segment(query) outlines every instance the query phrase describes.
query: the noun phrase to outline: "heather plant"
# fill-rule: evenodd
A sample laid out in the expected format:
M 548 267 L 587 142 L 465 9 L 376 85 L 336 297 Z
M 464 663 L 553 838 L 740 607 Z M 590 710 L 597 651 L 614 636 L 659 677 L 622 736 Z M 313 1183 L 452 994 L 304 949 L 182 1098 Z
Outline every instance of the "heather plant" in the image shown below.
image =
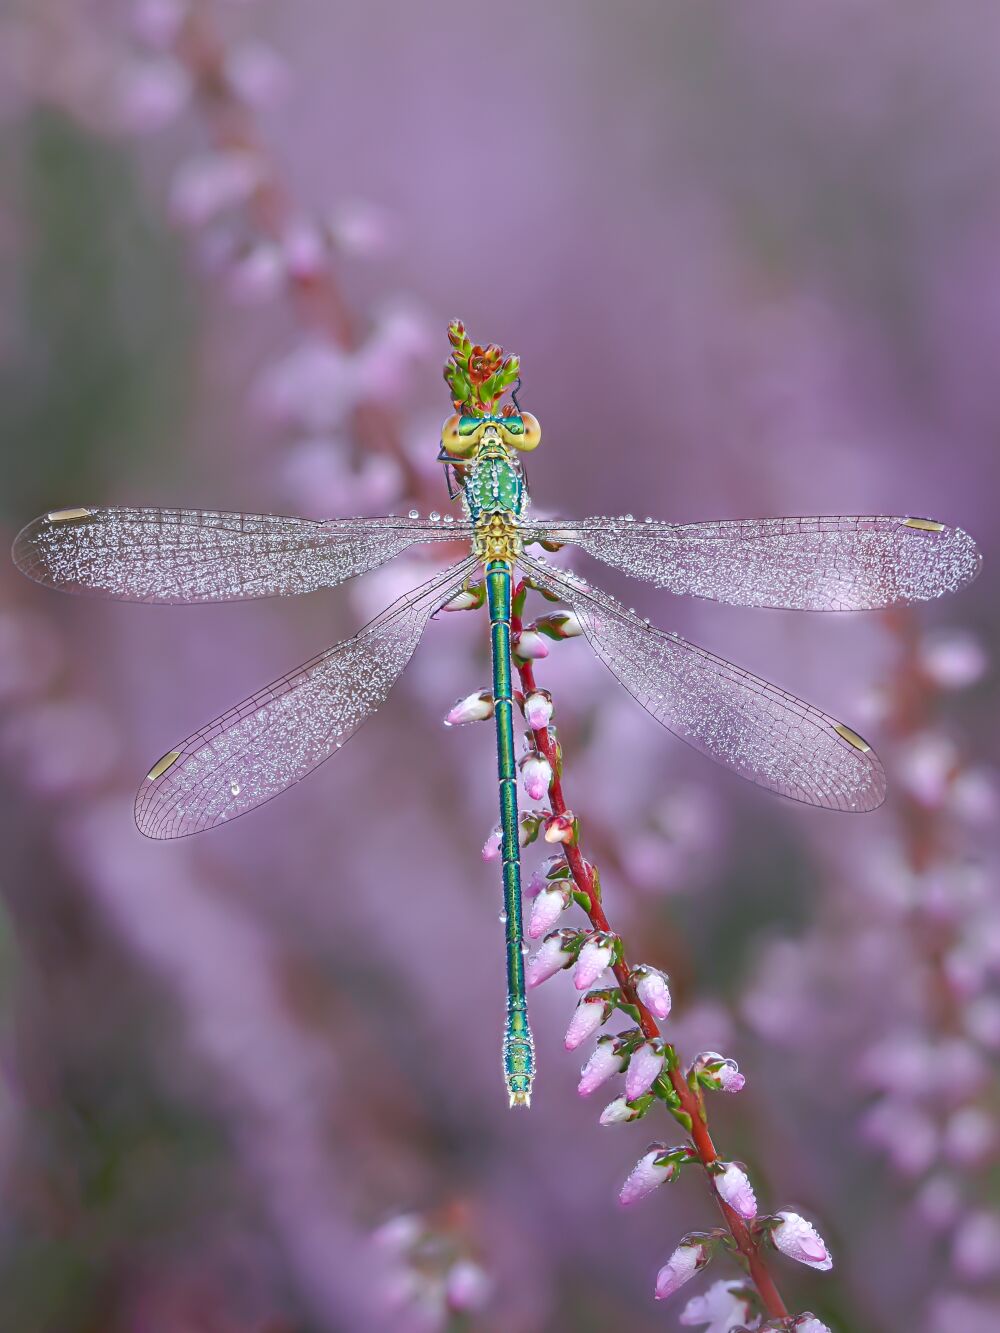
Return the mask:
M 90 1260 L 129 1272 L 128 1297 L 99 1311 L 102 1326 L 156 1319 L 214 1330 L 219 1320 L 295 1319 L 264 1230 L 277 1235 L 299 1298 L 323 1325 L 501 1328 L 663 1326 L 644 1309 L 656 1263 L 658 1296 L 693 1278 L 676 1306 L 685 1327 L 993 1331 L 993 966 L 989 770 L 955 735 L 984 729 L 985 691 L 962 705 L 955 672 L 968 681 L 975 645 L 894 624 L 904 663 L 865 724 L 900 736 L 888 750 L 899 824 L 844 836 L 791 820 L 777 879 L 809 877 L 809 923 L 790 940 L 773 940 L 775 905 L 760 893 L 741 909 L 756 873 L 739 796 L 690 770 L 662 776 L 661 745 L 590 681 L 572 641 L 575 626 L 522 588 L 517 707 L 525 722 L 523 835 L 548 858 L 525 888 L 534 996 L 549 965 L 576 982 L 566 1045 L 588 1055 L 580 1089 L 622 1086 L 604 1116 L 611 1123 L 653 1115 L 647 1152 L 604 1145 L 554 1087 L 532 1113 L 533 1197 L 547 1224 L 510 1207 L 510 1175 L 526 1146 L 492 1118 L 494 1083 L 488 1023 L 470 1040 L 486 951 L 453 934 L 437 938 L 381 887 L 398 874 L 387 839 L 378 884 L 364 855 L 325 840 L 329 810 L 310 803 L 312 859 L 301 823 L 276 859 L 262 836 L 251 853 L 185 853 L 167 873 L 134 847 L 112 815 L 128 805 L 130 734 L 81 664 L 80 640 L 95 629 L 4 583 L 4 761 L 21 802 L 44 813 L 43 854 L 139 973 L 157 978 L 200 1065 L 183 1091 L 237 1150 L 212 1159 L 252 1184 L 234 1203 L 248 1217 L 267 1200 L 266 1228 L 249 1227 L 235 1271 L 225 1208 L 203 1214 L 199 1261 L 142 1277 L 103 1247 Z M 240 314 L 226 334 L 247 356 L 209 449 L 254 494 L 309 514 L 441 504 L 440 466 L 426 456 L 441 412 L 416 402 L 414 368 L 430 383 L 438 348 L 414 302 L 379 307 L 368 298 L 399 222 L 367 204 L 304 205 L 278 165 L 297 140 L 283 131 L 279 106 L 298 81 L 270 47 L 245 31 L 266 28 L 271 8 L 159 2 L 132 6 L 128 27 L 87 22 L 84 6 L 24 6 L 14 44 L 24 96 L 64 108 L 96 143 L 167 130 L 169 146 L 142 138 L 150 193 L 186 237 L 188 257 Z M 658 373 L 635 377 L 644 344 L 632 321 L 603 367 L 610 386 L 562 404 L 575 442 L 604 427 L 599 398 L 635 396 L 634 464 L 652 483 L 661 460 L 644 452 L 642 434 L 670 453 L 677 507 L 770 508 L 776 468 L 804 495 L 825 466 L 802 440 L 871 440 L 866 396 L 843 392 L 847 347 L 866 348 L 866 393 L 877 396 L 885 365 L 869 308 L 848 317 L 773 263 L 785 191 L 729 178 L 722 216 L 750 216 L 767 261 L 740 269 L 738 310 L 726 302 L 729 260 L 707 190 L 692 213 L 670 219 L 679 258 L 655 339 Z M 956 236 L 926 264 L 926 339 L 965 387 L 921 380 L 930 402 L 978 400 L 973 316 L 946 340 L 947 311 L 978 308 L 983 244 Z M 429 731 L 409 759 L 427 773 L 439 816 L 421 860 L 440 867 L 432 897 L 467 879 L 468 842 L 486 821 L 482 771 Z M 428 717 L 480 670 L 472 616 L 448 616 L 449 652 L 410 679 L 414 712 Z M 863 89 L 866 53 L 851 65 L 851 92 L 832 94 L 821 79 L 804 115 L 785 116 L 779 77 L 754 92 L 771 123 L 794 124 L 814 145 L 846 95 L 859 122 L 874 123 Z M 42 1010 L 22 995 L 38 1053 L 61 1023 L 77 1080 L 87 1068 L 85 1045 L 69 1036 L 89 994 L 77 985 Z M 25 1078 L 3 1131 L 6 1156 L 30 1142 L 43 1072 Z M 899 182 L 887 218 L 930 187 L 917 168 L 872 160 L 873 180 Z M 391 1231 L 366 1244 L 374 1217 L 442 1203 L 394 1252 Z M 731 84 L 747 97 L 758 33 L 713 38 L 734 60 Z M 892 419 L 867 455 L 907 461 L 917 425 Z M 124 337 L 121 382 L 164 368 L 142 339 Z M 753 1279 L 751 1258 L 765 1278 L 824 1314 L 784 1317 Z M 157 1029 L 104 1068 L 108 1096 L 156 1045 Z M 76 1102 L 48 1141 L 49 1161 L 73 1162 L 79 1143 Z M 807 60 L 823 20 L 795 18 L 783 57 Z M 147 497 L 153 483 L 122 473 L 122 456 L 90 485 L 89 499 L 113 484 Z M 337 916 L 322 918 L 296 881 L 330 885 L 332 863 Z M 836 251 L 866 300 L 875 300 L 864 257 L 847 245 Z M 451 724 L 488 718 L 492 691 L 479 690 L 450 713 Z M 577 480 L 542 460 L 543 487 L 561 507 Z M 922 1284 L 898 1263 L 915 1231 L 928 1249 Z M 892 1161 L 876 1206 L 867 1202 L 872 1147 Z M 179 447 L 173 384 L 146 418 L 173 422 L 166 448 Z M 28 1176 L 33 1199 L 62 1198 L 63 1172 Z M 706 393 L 695 364 L 721 346 L 726 370 Z M 893 232 L 894 282 L 905 282 L 906 249 L 930 242 Z M 738 480 L 691 494 L 707 458 Z M 593 305 L 613 308 L 603 262 L 589 265 Z M 39 895 L 35 923 L 72 921 L 72 908 Z M 932 83 L 961 44 L 940 41 L 920 78 Z M 192 450 L 172 491 L 187 500 L 201 461 Z M 839 199 L 838 153 L 810 154 Z M 199 651 L 175 621 L 161 656 Z M 405 1056 L 387 1005 L 416 1032 L 417 1054 Z M 256 875 L 281 888 L 279 909 L 253 900 Z M 791 677 L 809 652 L 778 629 Z M 169 1041 L 152 1080 L 177 1091 Z M 175 1247 L 192 1234 L 190 1205 L 177 1204 Z M 761 1216 L 754 1195 L 805 1201 Z M 107 987 L 120 962 L 99 953 L 92 969 Z M 822 1280 L 829 1253 L 809 1219 L 835 1242 L 837 1274 Z M 625 1212 L 602 1215 L 617 1170 Z M 544 1025 L 538 1042 L 546 1076 L 558 1077 Z M 737 443 L 764 420 L 750 466 Z M 482 896 L 453 910 L 464 924 L 484 912 Z M 370 967 L 336 949 L 331 921 Z M 480 1207 L 448 1213 L 448 1199 L 471 1192 Z M 117 301 L 90 297 L 94 329 Z M 403 789 L 368 769 L 368 792 Z M 956 518 L 975 511 L 973 494 L 951 500 Z M 719 881 L 727 880 L 724 928 L 715 914 Z M 96 457 L 110 431 L 96 427 L 86 447 Z M 449 959 L 447 1001 L 431 984 Z M 612 265 L 618 290 L 645 285 Z M 143 645 L 133 638 L 114 650 L 138 660 Z M 675 123 L 709 123 L 676 104 Z M 936 1062 L 948 1096 L 922 1076 Z M 45 9 L 47 36 L 24 42 Z M 382 596 L 357 586 L 356 609 Z M 781 819 L 760 815 L 761 843 Z M 111 1136 L 100 1180 L 114 1176 Z M 471 1011 L 455 1031 L 456 995 Z M 190 1127 L 157 1141 L 191 1143 Z M 403 581 L 425 568 L 404 557 Z M 232 486 L 208 477 L 221 502 Z M 79 1319 L 89 1300 L 73 1286 Z

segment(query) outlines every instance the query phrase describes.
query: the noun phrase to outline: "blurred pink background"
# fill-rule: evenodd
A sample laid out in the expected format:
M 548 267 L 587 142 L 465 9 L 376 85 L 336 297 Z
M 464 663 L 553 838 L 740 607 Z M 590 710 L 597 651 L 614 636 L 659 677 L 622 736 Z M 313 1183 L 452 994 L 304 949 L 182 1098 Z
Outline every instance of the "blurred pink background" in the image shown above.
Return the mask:
M 122 502 L 330 516 L 408 508 L 415 485 L 357 429 L 356 403 L 398 434 L 426 505 L 447 502 L 436 454 L 449 316 L 522 356 L 523 402 L 545 429 L 529 478 L 541 513 L 648 513 L 671 520 L 801 513 L 930 513 L 977 536 L 985 575 L 962 596 L 900 616 L 811 616 L 679 602 L 601 570 L 601 582 L 651 617 L 846 719 L 877 744 L 892 787 L 884 809 L 857 819 L 793 807 L 718 771 L 653 725 L 578 641 L 555 646 L 538 677 L 556 695 L 569 796 L 602 871 L 606 907 L 634 957 L 670 972 L 677 1002 L 669 1033 L 689 1059 L 706 1046 L 736 1057 L 749 1083 L 738 1099 L 713 1099 L 711 1124 L 726 1155 L 747 1162 L 767 1211 L 790 1205 L 816 1219 L 836 1256 L 831 1275 L 774 1262 L 786 1298 L 841 1333 L 986 1333 L 1000 1327 L 1000 1043 L 995 546 L 1000 424 L 1000 10 L 986 3 L 698 6 L 645 2 L 453 5 L 198 2 L 264 150 L 235 164 L 211 146 L 219 108 L 200 96 L 176 47 L 185 0 L 16 0 L 0 17 L 0 515 L 8 539 L 37 511 Z M 667 1122 L 601 1129 L 561 1041 L 576 993 L 561 975 L 532 999 L 540 1072 L 530 1116 L 508 1113 L 499 1066 L 503 968 L 499 875 L 479 854 L 496 816 L 491 728 L 442 729 L 453 699 L 489 684 L 488 640 L 476 615 L 436 621 L 385 709 L 336 761 L 253 816 L 186 843 L 146 843 L 132 825 L 132 793 L 151 761 L 199 724 L 373 616 L 426 568 L 419 554 L 331 594 L 211 608 L 134 607 L 57 597 L 0 568 L 0 1052 L 0 1327 L 13 1333 L 316 1333 L 377 1329 L 587 1333 L 676 1327 L 682 1304 L 653 1305 L 653 1275 L 685 1231 L 718 1222 L 696 1174 L 625 1212 L 615 1194 L 650 1137 L 682 1138 Z M 356 349 L 316 355 L 318 336 L 286 288 L 328 264 L 353 320 Z M 248 192 L 275 178 L 293 225 L 264 240 Z

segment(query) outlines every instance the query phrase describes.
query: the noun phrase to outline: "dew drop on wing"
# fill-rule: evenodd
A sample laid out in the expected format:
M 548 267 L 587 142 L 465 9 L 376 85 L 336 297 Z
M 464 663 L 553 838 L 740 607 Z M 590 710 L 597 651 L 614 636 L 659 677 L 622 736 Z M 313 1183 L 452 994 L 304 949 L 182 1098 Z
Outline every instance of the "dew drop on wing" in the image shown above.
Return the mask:
M 231 794 L 235 796 L 239 794 L 241 789 L 239 783 L 233 781 L 230 785 Z

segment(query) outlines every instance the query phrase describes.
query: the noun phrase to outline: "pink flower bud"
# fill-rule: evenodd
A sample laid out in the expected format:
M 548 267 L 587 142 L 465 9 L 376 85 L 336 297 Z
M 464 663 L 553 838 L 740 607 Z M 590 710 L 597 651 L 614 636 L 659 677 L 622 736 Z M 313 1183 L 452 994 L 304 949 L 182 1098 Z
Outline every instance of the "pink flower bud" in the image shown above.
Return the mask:
M 988 667 L 988 657 L 980 641 L 967 631 L 951 631 L 933 636 L 924 645 L 921 664 L 925 672 L 936 684 L 945 689 L 960 689 L 970 686 L 980 679 Z
M 649 1091 L 663 1070 L 665 1059 L 662 1049 L 652 1042 L 645 1042 L 632 1053 L 626 1074 L 625 1088 L 627 1099 L 634 1100 Z
M 571 844 L 575 835 L 574 827 L 575 819 L 571 811 L 565 814 L 553 816 L 547 820 L 544 835 L 545 842 Z
M 306 219 L 297 219 L 289 224 L 282 239 L 282 247 L 289 274 L 297 280 L 307 281 L 317 277 L 327 268 L 328 252 L 324 238 L 316 226 Z
M 547 759 L 543 755 L 536 753 L 530 753 L 519 763 L 523 785 L 529 797 L 533 800 L 541 800 L 547 792 L 552 781 L 553 775 L 553 770 Z
M 721 1198 L 736 1212 L 745 1219 L 753 1219 L 757 1212 L 757 1202 L 753 1189 L 745 1172 L 734 1163 L 726 1163 L 720 1173 L 713 1175 L 714 1184 Z
M 550 873 L 558 866 L 565 866 L 565 861 L 562 855 L 557 855 L 548 858 L 535 868 L 524 890 L 525 895 L 530 898 L 537 896 L 548 885 Z
M 606 1034 L 598 1040 L 594 1051 L 582 1069 L 577 1091 L 580 1096 L 588 1096 L 615 1074 L 620 1073 L 624 1064 L 624 1058 L 617 1050 L 615 1037 Z
M 446 1296 L 449 1309 L 455 1312 L 462 1312 L 479 1310 L 487 1303 L 492 1291 L 492 1282 L 482 1267 L 467 1259 L 459 1259 L 448 1271 L 446 1279 Z
M 664 1144 L 653 1144 L 632 1170 L 620 1191 L 619 1200 L 622 1205 L 628 1206 L 647 1196 L 660 1185 L 673 1177 L 677 1171 L 676 1162 L 662 1159 L 668 1150 Z
M 548 656 L 549 649 L 545 637 L 532 629 L 525 629 L 517 636 L 514 646 L 514 653 L 523 660 L 535 660 L 542 659 Z
M 181 164 L 175 173 L 171 188 L 170 204 L 173 215 L 179 222 L 191 226 L 203 226 L 224 210 L 246 201 L 263 178 L 263 165 L 257 157 L 247 150 L 231 149 L 190 158 Z
M 986 1281 L 997 1277 L 1000 1272 L 1000 1217 L 994 1212 L 981 1209 L 970 1213 L 960 1221 L 954 1236 L 951 1260 L 954 1270 L 969 1281 Z
M 576 613 L 571 611 L 557 613 L 548 619 L 557 632 L 560 639 L 567 639 L 581 636 L 584 631 Z
M 495 860 L 499 858 L 501 850 L 502 838 L 502 830 L 499 824 L 492 831 L 482 849 L 482 859 L 487 862 Z
M 539 730 L 547 727 L 553 714 L 553 706 L 551 696 L 548 691 L 536 690 L 526 696 L 524 703 L 524 716 L 529 727 L 534 730 Z
M 269 45 L 258 41 L 247 41 L 238 46 L 227 55 L 225 63 L 225 73 L 232 87 L 243 100 L 253 106 L 263 107 L 272 105 L 282 97 L 289 83 L 289 75 L 287 65 Z
M 534 988 L 553 976 L 572 961 L 573 955 L 565 946 L 576 938 L 576 931 L 555 931 L 547 937 L 528 963 L 526 973 L 526 984 L 528 988 Z
M 462 611 L 476 609 L 482 605 L 482 589 L 478 586 L 474 588 L 464 588 L 447 602 L 444 605 L 442 609 L 447 612 Z
M 234 259 L 231 265 L 227 280 L 228 291 L 234 300 L 244 304 L 252 304 L 273 297 L 283 286 L 286 274 L 284 259 L 279 247 L 270 243 L 259 243 Z
M 681 1325 L 707 1325 L 706 1333 L 720 1333 L 745 1324 L 749 1320 L 751 1307 L 749 1299 L 741 1293 L 745 1290 L 745 1282 L 738 1280 L 726 1282 L 722 1281 L 714 1283 L 706 1292 L 689 1300 L 679 1318 Z
M 801 1216 L 791 1211 L 782 1211 L 777 1214 L 778 1224 L 773 1228 L 772 1237 L 777 1248 L 789 1258 L 821 1271 L 829 1271 L 834 1263 L 825 1243 L 811 1224 Z
M 483 690 L 465 697 L 457 701 L 446 716 L 444 721 L 446 726 L 453 726 L 491 718 L 494 713 L 494 700 L 491 692 Z
M 588 989 L 607 968 L 612 961 L 614 954 L 615 937 L 603 932 L 599 932 L 592 935 L 585 943 L 580 951 L 574 975 L 574 986 L 581 991 Z
M 162 129 L 182 111 L 191 96 L 191 81 L 189 75 L 175 60 L 165 57 L 136 61 L 124 66 L 117 79 L 114 93 L 117 115 L 122 129 L 128 132 L 147 132 Z
M 704 1051 L 697 1056 L 691 1067 L 691 1072 L 701 1076 L 703 1082 L 716 1090 L 732 1093 L 740 1092 L 745 1085 L 746 1079 L 740 1072 L 736 1062 L 713 1051 Z
M 641 964 L 633 970 L 632 977 L 639 999 L 654 1017 L 665 1020 L 670 1014 L 672 1002 L 667 979 L 661 972 Z
M 673 1294 L 710 1261 L 711 1253 L 707 1245 L 698 1240 L 690 1239 L 681 1242 L 671 1255 L 667 1262 L 658 1272 L 656 1281 L 655 1298 L 660 1301 Z
M 587 997 L 578 1004 L 569 1023 L 564 1041 L 565 1049 L 570 1050 L 576 1049 L 594 1033 L 604 1021 L 606 1002 L 602 999 L 592 999 Z
M 534 901 L 527 934 L 532 939 L 542 938 L 553 927 L 561 914 L 569 906 L 570 898 L 568 890 L 557 885 L 552 885 L 539 892 Z
M 623 1095 L 604 1108 L 598 1122 L 603 1126 L 627 1123 L 640 1117 L 643 1113 L 641 1109 L 631 1106 Z
M 804 1312 L 795 1321 L 792 1326 L 794 1333 L 831 1333 L 830 1327 L 809 1312 Z

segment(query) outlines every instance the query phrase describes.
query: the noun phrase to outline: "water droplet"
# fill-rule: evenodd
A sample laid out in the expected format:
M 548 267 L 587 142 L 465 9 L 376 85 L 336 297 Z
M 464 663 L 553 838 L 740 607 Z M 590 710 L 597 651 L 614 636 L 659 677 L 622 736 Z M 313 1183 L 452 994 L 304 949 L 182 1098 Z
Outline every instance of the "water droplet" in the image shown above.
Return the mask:
M 230 783 L 230 789 L 231 793 L 235 796 L 239 794 L 241 789 L 239 783 L 235 782 Z
M 439 522 L 441 519 L 441 514 L 437 511 L 432 511 L 429 513 L 429 517 L 432 522 Z
M 526 956 L 530 951 L 530 946 L 526 943 L 522 943 L 521 948 L 522 954 Z
M 506 911 L 501 911 L 498 916 L 498 920 L 500 924 L 505 925 L 508 919 L 508 915 Z
M 419 511 L 415 509 L 408 510 L 408 518 L 415 519 L 419 518 Z
M 452 515 L 445 515 L 443 521 L 446 524 L 451 524 L 455 521 Z
M 626 522 L 630 522 L 634 521 L 634 514 L 628 513 L 624 516 Z
M 644 519 L 644 523 L 649 524 L 653 522 L 653 521 L 652 517 L 648 516 Z

